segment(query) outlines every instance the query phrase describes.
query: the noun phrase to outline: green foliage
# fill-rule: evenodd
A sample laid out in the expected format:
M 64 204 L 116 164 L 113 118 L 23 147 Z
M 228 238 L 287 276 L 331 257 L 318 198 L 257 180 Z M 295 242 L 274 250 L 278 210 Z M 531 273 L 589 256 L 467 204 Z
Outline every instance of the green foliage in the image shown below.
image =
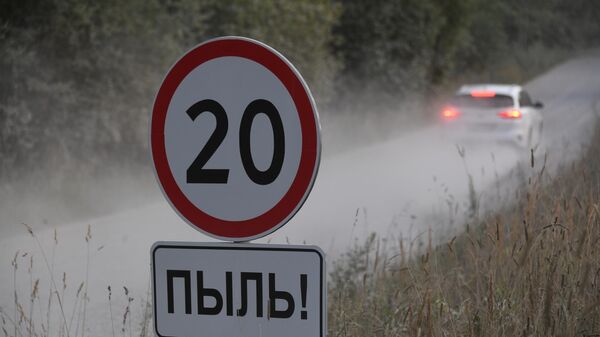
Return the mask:
M 394 108 L 406 96 L 431 97 L 441 88 L 462 79 L 493 81 L 520 81 L 547 67 L 569 50 L 597 45 L 600 41 L 600 6 L 598 1 L 576 0 L 567 2 L 558 0 L 336 0 L 228 0 L 111 0 L 103 1 L 83 0 L 3 1 L 0 5 L 0 168 L 0 181 L 12 181 L 26 173 L 46 177 L 49 168 L 64 173 L 67 178 L 106 171 L 117 163 L 147 165 L 147 123 L 153 97 L 167 68 L 185 51 L 208 38 L 225 35 L 243 35 L 269 43 L 291 60 L 307 80 L 322 110 L 349 110 L 374 114 L 373 103 Z
M 449 1 L 427 0 L 379 1 L 342 0 L 344 10 L 336 30 L 340 36 L 339 43 L 334 47 L 345 62 L 341 80 L 349 86 L 351 93 L 358 88 L 366 88 L 369 94 L 381 99 L 402 97 L 408 94 L 429 89 L 431 85 L 439 84 L 446 78 L 446 74 L 453 63 L 454 51 L 460 47 L 468 26 L 469 0 L 453 0 Z
M 134 0 L 130 1 L 111 0 L 99 2 L 90 0 L 48 0 L 41 3 L 34 1 L 9 2 L 0 9 L 0 155 L 0 180 L 11 181 L 22 176 L 22 171 L 46 177 L 48 168 L 62 172 L 67 180 L 99 173 L 125 165 L 146 164 L 148 155 L 147 142 L 148 117 L 154 95 L 167 69 L 184 52 L 204 40 L 219 35 L 243 35 L 257 38 L 273 45 L 298 66 L 319 97 L 326 97 L 336 68 L 335 60 L 328 51 L 331 26 L 336 17 L 335 5 L 323 0 L 257 2 L 253 1 Z
M 468 78 L 478 81 L 520 81 L 536 73 L 530 69 L 532 63 L 549 55 L 558 55 L 557 50 L 570 50 L 598 45 L 600 37 L 600 12 L 598 3 L 582 0 L 568 2 L 557 0 L 424 0 L 376 1 L 360 0 L 340 0 L 342 14 L 335 28 L 336 37 L 333 49 L 344 64 L 339 77 L 341 90 L 345 101 L 355 96 L 359 102 L 371 97 L 368 107 L 374 101 L 394 106 L 402 97 L 416 93 L 424 94 L 427 99 L 435 96 L 437 88 L 459 78 Z M 367 95 L 357 95 L 358 91 Z M 355 101 L 348 106 L 356 106 Z
M 144 13 L 156 19 L 157 24 L 166 19 L 159 4 L 151 1 L 114 1 L 101 4 L 93 1 L 58 0 L 45 2 L 44 6 L 30 5 L 30 17 L 25 19 L 15 16 L 3 18 L 3 26 L 7 28 L 2 40 L 1 58 L 3 72 L 2 81 L 4 88 L 0 102 L 2 135 L 0 151 L 3 158 L 10 157 L 16 166 L 33 171 L 39 162 L 49 161 L 69 167 L 76 163 L 89 163 L 94 169 L 100 169 L 103 161 L 109 156 L 121 154 L 140 160 L 145 156 L 138 148 L 145 146 L 145 131 L 149 92 L 154 91 L 154 79 L 164 66 L 168 53 L 156 47 L 156 40 L 167 46 L 175 41 L 173 34 L 166 33 L 154 23 L 131 13 Z M 11 166 L 2 168 L 2 174 L 11 174 Z
M 441 28 L 439 8 L 429 1 L 409 0 L 392 2 L 380 0 L 376 1 L 342 1 L 343 13 L 335 30 L 340 39 L 334 48 L 343 61 L 344 67 L 342 71 L 341 81 L 345 84 L 345 90 L 349 89 L 350 93 L 360 88 L 386 94 L 395 95 L 423 88 L 425 76 L 430 58 L 428 54 L 434 44 L 437 31 Z
M 307 0 L 287 1 L 267 0 L 263 1 L 243 0 L 228 1 L 226 5 L 220 0 L 210 0 L 206 7 L 208 36 L 212 37 L 232 35 L 238 35 L 250 37 L 266 43 L 283 53 L 300 71 L 317 97 L 318 102 L 325 102 L 332 97 L 332 83 L 338 67 L 338 63 L 330 52 L 329 45 L 332 39 L 332 27 L 338 16 L 338 7 L 329 0 Z

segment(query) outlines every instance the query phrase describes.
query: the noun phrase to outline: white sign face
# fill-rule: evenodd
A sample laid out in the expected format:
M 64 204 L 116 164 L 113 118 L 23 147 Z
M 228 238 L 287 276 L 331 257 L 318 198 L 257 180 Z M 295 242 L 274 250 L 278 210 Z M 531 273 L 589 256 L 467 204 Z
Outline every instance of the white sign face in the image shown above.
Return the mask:
M 237 241 L 252 240 L 272 232 L 288 221 L 301 206 L 310 191 L 316 175 L 320 157 L 320 145 L 318 116 L 311 95 L 300 75 L 286 59 L 270 47 L 253 40 L 235 37 L 212 40 L 193 49 L 174 65 L 163 82 L 156 99 L 152 117 L 151 136 L 152 154 L 159 182 L 167 198 L 182 217 L 194 227 L 216 238 Z
M 155 332 L 159 336 L 194 337 L 200 336 L 213 337 L 288 337 L 322 337 L 326 335 L 325 259 L 319 247 L 307 246 L 243 244 L 212 244 L 157 242 L 152 249 L 154 310 Z
M 302 138 L 299 119 L 292 98 L 279 80 L 263 66 L 247 59 L 236 57 L 223 57 L 206 62 L 192 71 L 177 88 L 168 111 L 165 127 L 165 143 L 168 162 L 176 182 L 184 194 L 211 216 L 230 221 L 241 221 L 257 217 L 266 212 L 281 200 L 294 180 L 300 162 Z M 202 147 L 219 127 L 223 129 L 225 137 L 207 163 L 197 171 L 197 177 L 189 177 L 194 172 L 190 168 Z M 275 118 L 281 126 L 281 133 L 274 136 L 274 126 L 265 113 L 256 114 L 254 119 L 242 126 L 243 117 L 248 115 L 247 106 L 261 98 L 276 108 Z M 186 111 L 193 111 L 194 104 L 212 99 L 221 106 L 226 115 L 221 123 L 219 118 L 198 108 L 199 115 L 193 120 Z M 266 179 L 267 184 L 258 183 L 251 179 L 268 175 L 248 172 L 243 165 L 240 142 L 248 142 L 250 151 L 242 155 L 248 156 L 249 165 L 254 165 L 257 170 L 265 172 L 271 167 L 275 173 Z M 249 138 L 243 138 L 243 131 L 248 131 Z

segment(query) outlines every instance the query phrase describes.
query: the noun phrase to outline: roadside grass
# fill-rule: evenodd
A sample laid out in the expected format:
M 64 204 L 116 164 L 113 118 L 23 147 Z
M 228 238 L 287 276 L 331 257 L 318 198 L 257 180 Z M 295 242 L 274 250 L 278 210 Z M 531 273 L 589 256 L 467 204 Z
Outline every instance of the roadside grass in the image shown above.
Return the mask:
M 517 190 L 511 204 L 479 217 L 475 211 L 464 231 L 441 244 L 435 244 L 431 230 L 412 240 L 400 239 L 395 246 L 389 239 L 372 235 L 364 242 L 349 250 L 330 267 L 328 301 L 329 336 L 572 336 L 600 336 L 600 170 L 600 126 L 590 146 L 576 163 L 561 169 L 556 177 L 550 177 L 543 160 L 532 156 L 530 166 L 523 174 L 521 187 Z M 35 258 L 32 252 L 16 252 L 12 261 L 14 301 L 10 307 L 0 307 L 0 336 L 10 337 L 37 336 L 67 337 L 90 336 L 89 323 L 106 322 L 106 336 L 152 336 L 152 310 L 149 296 L 134 299 L 127 287 L 107 287 L 106 298 L 93 300 L 104 302 L 106 306 L 105 317 L 89 317 L 88 270 L 97 267 L 90 264 L 90 256 L 96 251 L 90 245 L 93 239 L 91 228 L 82 236 L 87 248 L 79 258 L 86 263 L 83 281 L 74 283 L 66 273 L 55 270 L 55 252 L 59 244 L 59 235 L 55 232 L 52 250 L 45 251 L 34 230 L 24 225 L 39 249 Z M 44 285 L 33 271 L 34 262 L 43 265 L 50 278 Z
M 532 155 L 529 171 L 510 204 L 489 214 L 473 218 L 462 233 L 439 245 L 432 244 L 431 234 L 419 241 L 399 241 L 396 250 L 380 248 L 386 241 L 373 235 L 364 244 L 356 246 L 335 263 L 330 274 L 329 297 L 329 336 L 600 336 L 600 128 L 596 128 L 594 139 L 579 161 L 559 170 L 557 177 L 550 177 L 544 163 L 538 163 Z
M 12 261 L 12 292 L 13 302 L 10 308 L 0 306 L 0 336 L 9 337 L 81 337 L 90 335 L 89 325 L 110 324 L 106 331 L 106 336 L 141 337 L 152 336 L 150 323 L 152 318 L 150 295 L 150 288 L 144 298 L 135 299 L 125 285 L 116 290 L 108 284 L 106 299 L 93 298 L 94 302 L 106 301 L 106 315 L 100 317 L 90 316 L 89 307 L 92 295 L 88 293 L 89 275 L 92 254 L 104 248 L 90 249 L 93 238 L 90 225 L 84 235 L 86 251 L 74 258 L 85 262 L 84 280 L 74 282 L 66 272 L 55 269 L 55 258 L 57 250 L 60 246 L 58 231 L 54 231 L 51 249 L 47 251 L 34 230 L 27 223 L 23 225 L 35 243 L 37 249 L 36 253 L 27 251 L 16 251 Z M 34 267 L 35 264 L 42 264 L 41 270 L 45 277 L 41 279 L 37 277 L 39 274 Z M 134 306 L 135 302 L 139 304 L 139 311 Z M 113 303 L 118 295 L 118 304 Z M 133 310 L 137 313 L 134 319 Z

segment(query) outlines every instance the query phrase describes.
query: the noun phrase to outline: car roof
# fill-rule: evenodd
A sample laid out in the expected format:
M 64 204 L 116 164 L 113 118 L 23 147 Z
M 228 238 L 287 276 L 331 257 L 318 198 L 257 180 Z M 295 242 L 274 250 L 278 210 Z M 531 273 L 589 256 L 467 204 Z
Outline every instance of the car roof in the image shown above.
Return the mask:
M 497 94 L 503 95 L 514 96 L 523 89 L 520 85 L 512 84 L 465 84 L 455 93 L 458 95 L 464 95 L 469 94 L 474 91 L 491 91 Z

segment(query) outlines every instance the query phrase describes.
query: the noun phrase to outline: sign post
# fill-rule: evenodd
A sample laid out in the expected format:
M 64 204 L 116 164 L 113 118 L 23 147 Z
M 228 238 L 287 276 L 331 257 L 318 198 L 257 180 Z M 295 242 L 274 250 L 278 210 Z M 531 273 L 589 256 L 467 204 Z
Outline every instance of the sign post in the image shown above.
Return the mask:
M 164 195 L 173 208 L 190 226 L 209 236 L 234 243 L 199 243 L 157 242 L 151 251 L 154 304 L 155 331 L 158 336 L 224 336 L 288 336 L 321 337 L 326 335 L 326 280 L 324 254 L 315 246 L 263 245 L 244 243 L 272 233 L 291 219 L 304 203 L 315 181 L 320 161 L 320 128 L 317 110 L 309 89 L 299 73 L 287 59 L 270 47 L 258 41 L 240 37 L 224 37 L 202 43 L 186 53 L 169 70 L 156 96 L 151 118 L 150 135 L 151 153 L 157 179 Z

